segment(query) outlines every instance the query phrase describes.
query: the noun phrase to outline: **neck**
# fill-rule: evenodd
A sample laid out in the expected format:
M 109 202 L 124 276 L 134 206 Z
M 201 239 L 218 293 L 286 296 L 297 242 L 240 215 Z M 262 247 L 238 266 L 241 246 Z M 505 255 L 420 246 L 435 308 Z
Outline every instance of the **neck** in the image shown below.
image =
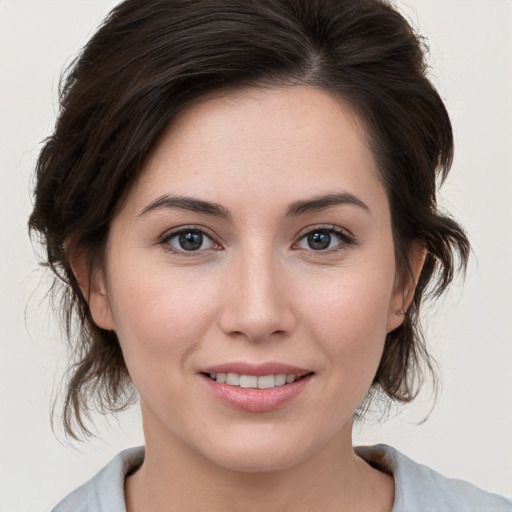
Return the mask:
M 125 492 L 128 512 L 168 512 L 181 510 L 219 512 L 230 510 L 258 511 L 307 512 L 318 510 L 333 512 L 343 510 L 347 512 L 355 511 L 388 512 L 392 509 L 393 493 L 393 478 L 375 470 L 353 453 L 351 432 L 342 432 L 308 458 L 286 468 L 263 472 L 242 472 L 223 467 L 204 457 L 177 439 L 167 437 L 164 443 L 154 430 L 145 426 L 146 446 L 146 455 L 144 463 L 138 471 L 127 479 Z

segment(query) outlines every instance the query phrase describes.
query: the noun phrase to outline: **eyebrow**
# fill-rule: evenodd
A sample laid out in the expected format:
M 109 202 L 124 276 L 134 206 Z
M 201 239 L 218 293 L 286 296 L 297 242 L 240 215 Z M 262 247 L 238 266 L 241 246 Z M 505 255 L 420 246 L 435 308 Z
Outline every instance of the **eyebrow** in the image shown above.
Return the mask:
M 230 210 L 217 203 L 211 202 L 195 198 L 180 196 L 173 196 L 165 194 L 159 197 L 147 205 L 138 216 L 141 216 L 149 212 L 160 209 L 179 209 L 224 218 L 230 217 Z M 356 196 L 347 192 L 316 196 L 309 199 L 296 201 L 290 204 L 286 212 L 286 216 L 299 216 L 308 213 L 320 211 L 333 206 L 342 205 L 352 205 L 358 207 L 371 214 L 369 207 L 360 199 Z
M 370 209 L 363 201 L 353 194 L 346 192 L 318 196 L 305 200 L 300 200 L 293 203 L 287 208 L 287 216 L 298 216 L 307 213 L 315 212 L 323 210 L 332 206 L 343 205 L 351 205 L 359 207 L 369 213 L 371 213 Z
M 229 210 L 220 205 L 215 203 L 194 198 L 178 196 L 162 195 L 147 205 L 138 216 L 141 216 L 151 211 L 162 209 L 178 209 L 220 217 L 229 217 L 230 213 Z

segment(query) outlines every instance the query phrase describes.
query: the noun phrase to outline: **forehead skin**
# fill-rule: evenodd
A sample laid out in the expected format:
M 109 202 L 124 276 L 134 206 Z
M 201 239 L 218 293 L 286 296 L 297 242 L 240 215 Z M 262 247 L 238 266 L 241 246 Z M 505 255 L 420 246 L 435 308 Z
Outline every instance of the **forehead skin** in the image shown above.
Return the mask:
M 366 131 L 358 118 L 344 102 L 320 89 L 304 86 L 289 88 L 265 89 L 250 88 L 209 95 L 180 113 L 164 132 L 146 160 L 143 172 L 136 186 L 137 208 L 142 208 L 150 189 L 158 188 L 156 181 L 163 176 L 162 169 L 167 169 L 178 188 L 180 183 L 196 184 L 215 193 L 222 193 L 222 185 L 216 182 L 216 170 L 221 169 L 225 174 L 228 161 L 233 184 L 243 182 L 245 191 L 250 188 L 251 199 L 257 200 L 262 179 L 272 181 L 277 187 L 280 176 L 274 171 L 293 166 L 294 174 L 283 175 L 284 185 L 292 176 L 296 187 L 300 182 L 305 163 L 314 161 L 318 192 L 325 192 L 324 182 L 329 182 L 333 159 L 338 159 L 340 174 L 351 175 L 358 181 L 370 171 L 371 178 L 376 177 L 380 180 L 380 174 L 367 143 Z M 368 193 L 370 187 L 380 186 L 372 178 L 362 188 Z M 301 192 L 308 197 L 313 193 L 310 182 Z M 251 176 L 257 177 L 256 186 L 250 187 Z

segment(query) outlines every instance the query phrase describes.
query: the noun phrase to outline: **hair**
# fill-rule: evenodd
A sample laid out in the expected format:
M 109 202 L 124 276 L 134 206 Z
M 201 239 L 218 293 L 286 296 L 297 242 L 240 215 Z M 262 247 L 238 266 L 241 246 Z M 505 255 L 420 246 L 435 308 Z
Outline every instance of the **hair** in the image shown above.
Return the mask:
M 412 302 L 401 325 L 387 335 L 382 358 L 367 398 L 378 392 L 398 402 L 409 402 L 417 395 L 425 370 L 433 372 L 432 360 L 427 352 L 419 321 L 420 306 L 426 297 L 435 298 L 445 291 L 457 270 L 465 270 L 470 245 L 461 227 L 437 207 L 436 190 L 446 177 L 453 159 L 453 137 L 449 117 L 441 98 L 427 77 L 426 48 L 423 40 L 396 9 L 382 0 L 126 0 L 115 7 L 70 67 L 60 89 L 60 108 L 54 132 L 45 140 L 36 167 L 34 206 L 29 222 L 30 233 L 38 235 L 46 250 L 43 262 L 54 274 L 52 291 L 71 350 L 63 409 L 63 423 L 68 436 L 91 435 L 87 422 L 92 411 L 115 412 L 124 409 L 136 397 L 115 331 L 102 330 L 94 323 L 88 305 L 70 265 L 69 252 L 78 249 L 86 253 L 91 271 L 101 261 L 111 222 L 143 168 L 146 157 L 166 127 L 178 113 L 208 93 L 236 88 L 308 85 L 332 93 L 349 105 L 362 121 L 389 197 L 397 270 L 406 279 L 410 246 L 418 241 L 428 249 Z

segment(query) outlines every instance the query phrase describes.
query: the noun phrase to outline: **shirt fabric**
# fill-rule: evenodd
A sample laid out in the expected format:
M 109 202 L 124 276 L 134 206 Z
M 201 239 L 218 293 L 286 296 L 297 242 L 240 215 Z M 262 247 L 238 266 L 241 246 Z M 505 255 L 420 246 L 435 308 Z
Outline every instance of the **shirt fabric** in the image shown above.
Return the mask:
M 392 512 L 512 512 L 512 501 L 498 495 L 486 492 L 465 481 L 447 478 L 427 467 L 416 463 L 396 450 L 386 445 L 356 447 L 356 453 L 375 468 L 390 474 L 395 478 L 395 497 Z M 66 497 L 51 512 L 126 512 L 124 497 L 124 483 L 126 476 L 136 470 L 144 461 L 144 446 L 125 450 L 119 454 L 93 478 Z

